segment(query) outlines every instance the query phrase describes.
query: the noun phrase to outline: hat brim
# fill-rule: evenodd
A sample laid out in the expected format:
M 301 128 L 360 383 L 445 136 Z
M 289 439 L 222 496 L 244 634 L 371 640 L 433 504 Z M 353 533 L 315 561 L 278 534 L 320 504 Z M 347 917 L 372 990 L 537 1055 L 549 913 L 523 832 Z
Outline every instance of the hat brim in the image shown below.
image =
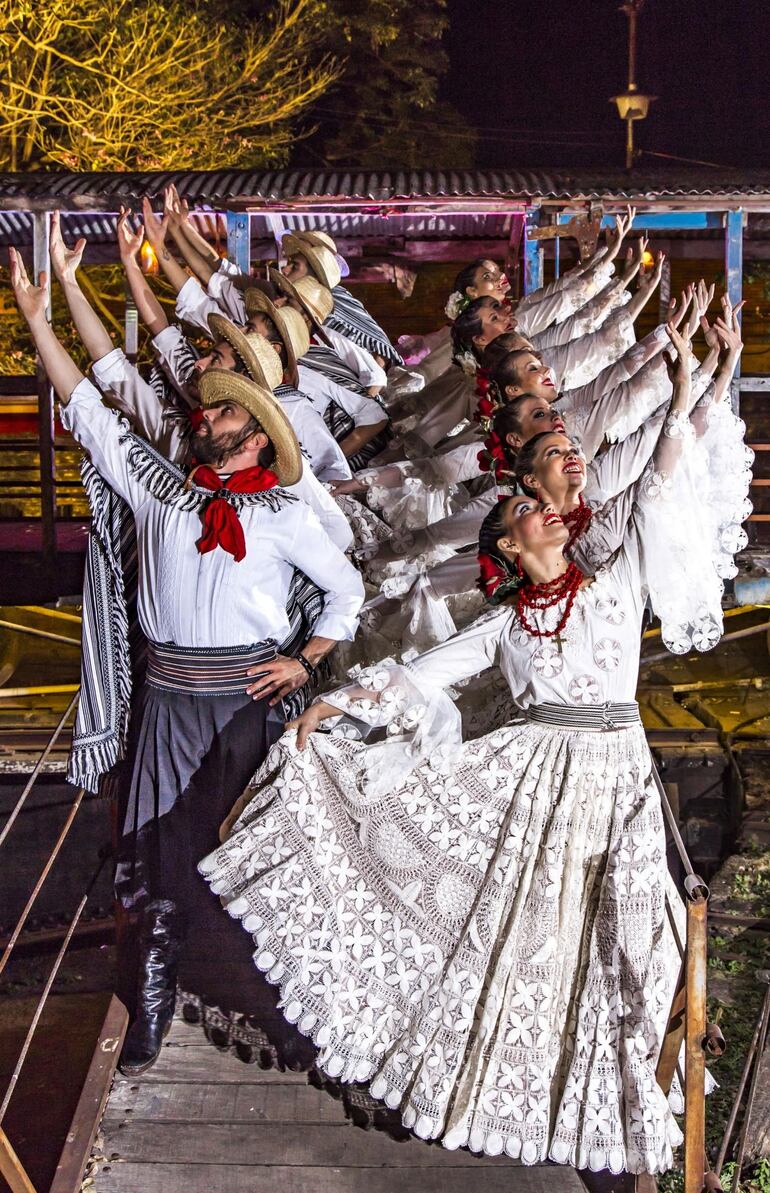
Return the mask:
M 256 289 L 251 289 L 245 292 L 244 301 L 247 315 L 258 313 L 266 314 L 275 324 L 285 348 L 286 352 L 286 372 L 296 380 L 297 372 L 297 357 L 293 345 L 289 328 L 281 311 L 263 291 Z
M 283 237 L 281 244 L 282 252 L 289 256 L 300 254 L 306 258 L 317 279 L 330 291 L 341 282 L 341 272 L 332 251 L 327 246 L 313 243 L 290 232 Z M 323 257 L 324 252 L 330 255 L 334 263 L 334 269 L 331 274 Z
M 284 296 L 297 302 L 311 319 L 315 332 L 330 349 L 332 344 L 318 319 L 317 313 L 311 308 L 303 296 L 296 288 L 292 282 L 276 269 L 270 268 L 270 279 L 276 287 Z
M 228 401 L 235 402 L 255 418 L 272 444 L 275 452 L 275 463 L 271 466 L 282 486 L 292 486 L 301 479 L 303 468 L 302 455 L 296 435 L 283 409 L 270 390 L 263 387 L 241 374 L 221 369 L 209 369 L 200 376 L 199 387 L 201 405 L 206 408 Z
M 225 340 L 233 349 L 243 362 L 252 380 L 272 392 L 273 385 L 265 373 L 261 362 L 249 343 L 244 333 L 230 320 L 218 313 L 211 313 L 208 318 L 209 328 L 215 340 Z M 281 383 L 279 378 L 276 384 Z

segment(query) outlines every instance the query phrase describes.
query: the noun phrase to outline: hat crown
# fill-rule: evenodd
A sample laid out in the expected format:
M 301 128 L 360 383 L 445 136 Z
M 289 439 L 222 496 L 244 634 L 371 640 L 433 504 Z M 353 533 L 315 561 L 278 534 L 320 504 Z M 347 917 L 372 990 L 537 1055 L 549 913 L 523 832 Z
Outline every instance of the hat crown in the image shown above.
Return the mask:
M 294 283 L 297 293 L 302 297 L 322 324 L 331 313 L 334 307 L 334 301 L 330 290 L 313 277 L 307 276 Z
M 305 321 L 299 312 L 287 304 L 285 307 L 281 308 L 280 314 L 294 354 L 297 360 L 307 354 L 310 344 L 310 335 Z
M 331 236 L 324 232 L 320 231 L 302 231 L 294 233 L 297 239 L 306 241 L 308 244 L 320 247 L 322 246 L 330 250 L 332 254 L 337 255 L 337 247 L 335 242 Z
M 249 331 L 244 334 L 244 338 L 261 368 L 263 377 L 252 378 L 260 384 L 265 384 L 273 391 L 281 382 L 283 374 L 283 367 L 279 355 L 266 338 L 254 331 Z M 252 362 L 245 361 L 248 369 Z

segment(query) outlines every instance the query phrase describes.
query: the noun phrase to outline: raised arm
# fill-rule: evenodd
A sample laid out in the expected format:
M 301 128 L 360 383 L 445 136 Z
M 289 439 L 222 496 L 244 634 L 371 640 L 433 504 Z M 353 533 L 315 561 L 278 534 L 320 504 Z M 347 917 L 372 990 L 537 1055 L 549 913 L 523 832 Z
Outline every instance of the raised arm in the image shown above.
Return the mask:
M 141 227 L 135 231 L 131 227 L 132 210 L 121 207 L 117 225 L 117 238 L 120 256 L 130 290 L 140 318 L 153 338 L 168 326 L 168 320 L 161 305 L 141 269 L 138 257 L 144 237 L 144 231 Z
M 142 204 L 145 234 L 146 238 L 154 250 L 162 270 L 178 294 L 189 277 L 188 273 L 173 257 L 167 246 L 167 239 L 169 220 L 169 215 L 165 214 L 161 217 L 157 217 L 154 213 L 149 199 L 145 197 Z
M 10 247 L 9 254 L 11 281 L 17 304 L 28 325 L 46 373 L 62 404 L 67 404 L 74 389 L 84 380 L 84 376 L 56 336 L 46 317 L 48 301 L 48 277 L 43 271 L 40 275 L 40 286 L 35 286 L 30 282 L 21 256 L 15 248 Z
M 631 320 L 635 321 L 659 285 L 665 260 L 665 254 L 660 251 L 657 255 L 655 267 L 640 283 L 625 310 Z
M 721 402 L 728 391 L 743 348 L 743 343 L 738 315 L 744 304 L 743 301 L 733 310 L 728 296 L 724 295 L 722 299 L 723 317 L 715 320 L 714 329 L 724 353 L 715 379 L 714 402 Z
M 100 359 L 112 351 L 114 345 L 108 332 L 81 289 L 76 276 L 86 244 L 85 238 L 79 239 L 73 249 L 69 250 L 64 243 L 61 232 L 59 211 L 54 211 L 51 218 L 50 247 L 52 265 L 63 292 L 78 333 L 92 361 Z
M 180 253 L 188 266 L 203 284 L 207 284 L 213 273 L 217 271 L 219 263 L 219 257 L 194 227 L 191 221 L 187 204 L 180 199 L 175 186 L 171 185 L 164 192 L 164 215 L 168 214 L 169 220 L 168 227 Z

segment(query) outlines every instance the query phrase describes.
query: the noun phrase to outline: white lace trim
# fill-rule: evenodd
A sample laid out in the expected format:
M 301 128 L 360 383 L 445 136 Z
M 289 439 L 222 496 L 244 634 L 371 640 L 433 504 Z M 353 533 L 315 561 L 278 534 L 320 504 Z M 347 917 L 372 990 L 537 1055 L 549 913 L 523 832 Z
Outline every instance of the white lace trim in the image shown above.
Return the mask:
M 534 1164 L 550 1159 L 579 1168 L 659 1172 L 669 1167 L 680 1135 L 653 1075 L 679 964 L 664 909 L 665 843 L 657 794 L 644 783 L 650 765 L 641 729 L 606 735 L 569 732 L 525 724 L 510 726 L 465 745 L 450 778 L 425 765 L 387 796 L 374 797 L 359 780 L 365 746 L 316 734 L 302 753 L 289 735 L 273 749 L 254 782 L 254 795 L 227 842 L 201 864 L 201 872 L 255 941 L 255 964 L 280 988 L 284 1015 L 318 1043 L 321 1068 L 345 1081 L 370 1081 L 372 1094 L 397 1109 L 418 1136 Z

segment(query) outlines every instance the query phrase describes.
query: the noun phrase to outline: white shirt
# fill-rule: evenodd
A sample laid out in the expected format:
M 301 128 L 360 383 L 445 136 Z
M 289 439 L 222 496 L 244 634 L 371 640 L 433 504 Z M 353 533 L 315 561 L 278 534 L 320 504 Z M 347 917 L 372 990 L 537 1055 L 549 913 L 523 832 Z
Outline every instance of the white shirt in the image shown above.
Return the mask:
M 349 414 L 356 426 L 367 426 L 382 423 L 387 420 L 387 415 L 383 409 L 374 399 L 366 397 L 338 384 L 321 372 L 305 366 L 300 361 L 298 365 L 298 387 L 310 400 L 317 411 L 322 415 L 332 400 Z
M 366 349 L 361 346 L 357 345 L 342 333 L 324 324 L 323 330 L 331 346 L 337 354 L 356 374 L 364 387 L 384 387 L 387 383 L 387 377 L 385 371 L 375 360 L 372 354 Z
M 103 404 L 98 390 L 85 379 L 74 389 L 69 403 L 61 411 L 62 422 L 91 457 L 96 469 L 132 509 L 136 526 L 139 561 L 138 617 L 144 633 L 152 641 L 194 648 L 241 646 L 272 639 L 280 644 L 290 633 L 286 604 L 294 568 L 299 568 L 326 593 L 324 608 L 314 628 L 315 635 L 335 640 L 353 640 L 364 592 L 360 575 L 324 532 L 317 518 L 302 501 L 288 501 L 276 512 L 263 503 L 244 506 L 239 515 L 246 542 L 246 557 L 239 562 L 220 547 L 202 555 L 195 544 L 201 535 L 201 516 L 198 510 L 184 510 L 152 496 L 145 485 L 133 474 L 129 459 L 130 441 L 125 437 L 118 415 Z
M 279 401 L 293 428 L 303 451 L 307 456 L 313 473 L 322 482 L 349 480 L 352 476 L 350 466 L 339 445 L 333 437 L 322 417 L 306 395 L 290 385 L 281 385 L 275 392 L 275 399 Z
M 139 435 L 175 464 L 183 463 L 188 449 L 173 407 L 160 403 L 156 393 L 126 357 L 121 349 L 116 349 L 92 365 L 94 377 L 99 386 L 117 408 L 129 419 Z M 301 480 L 289 490 L 313 509 L 328 537 L 342 551 L 348 550 L 354 540 L 348 520 L 330 494 L 316 478 L 310 467 L 304 467 Z M 152 341 L 164 368 L 173 374 L 175 357 L 174 346 L 182 334 L 177 327 L 168 327 Z

